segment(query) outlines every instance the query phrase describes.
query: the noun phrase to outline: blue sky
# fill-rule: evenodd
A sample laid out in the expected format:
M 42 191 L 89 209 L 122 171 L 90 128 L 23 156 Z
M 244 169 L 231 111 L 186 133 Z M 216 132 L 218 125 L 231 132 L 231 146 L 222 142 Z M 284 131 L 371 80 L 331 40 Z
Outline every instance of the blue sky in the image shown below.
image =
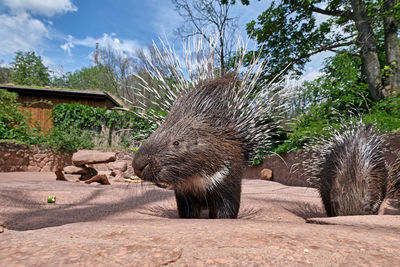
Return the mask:
M 95 49 L 96 39 L 102 46 L 109 45 L 114 46 L 128 54 L 140 47 L 145 47 L 160 37 L 166 36 L 170 41 L 179 43 L 173 31 L 181 24 L 182 20 L 174 9 L 171 0 L 18 0 L 0 0 L 0 65 L 8 65 L 12 60 L 16 51 L 34 51 L 42 57 L 46 65 L 52 69 L 61 72 L 73 71 L 92 64 L 92 55 Z M 239 18 L 239 26 L 241 33 L 245 37 L 245 25 L 267 8 L 269 0 L 251 1 L 250 7 L 237 4 L 232 8 L 232 15 Z M 307 65 L 305 75 L 311 78 L 317 74 L 321 64 L 322 56 L 313 57 L 313 62 Z

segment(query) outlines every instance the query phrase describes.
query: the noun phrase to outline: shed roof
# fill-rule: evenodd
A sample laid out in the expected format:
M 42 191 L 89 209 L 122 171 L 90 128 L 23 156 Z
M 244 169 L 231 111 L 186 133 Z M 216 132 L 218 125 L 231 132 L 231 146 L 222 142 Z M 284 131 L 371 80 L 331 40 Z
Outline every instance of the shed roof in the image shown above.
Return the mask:
M 105 92 L 95 92 L 79 91 L 71 90 L 51 89 L 24 87 L 16 86 L 0 85 L 0 89 L 4 89 L 20 94 L 25 94 L 45 96 L 69 97 L 78 98 L 87 98 L 101 100 L 109 100 L 116 107 L 121 107 L 122 105 L 115 100 L 112 96 Z

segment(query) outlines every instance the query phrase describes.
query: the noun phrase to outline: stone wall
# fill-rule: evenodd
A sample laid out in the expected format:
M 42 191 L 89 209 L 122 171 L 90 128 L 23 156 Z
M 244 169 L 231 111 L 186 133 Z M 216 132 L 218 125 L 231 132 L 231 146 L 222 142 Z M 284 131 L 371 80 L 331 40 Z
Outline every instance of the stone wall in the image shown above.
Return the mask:
M 58 166 L 66 166 L 71 164 L 71 153 L 58 153 L 55 151 L 46 147 L 36 146 L 30 146 L 17 143 L 0 141 L 0 172 L 13 172 L 20 171 L 43 172 L 55 171 Z
M 47 147 L 37 146 L 30 146 L 17 143 L 0 141 L 0 172 L 21 172 L 25 171 L 29 172 L 44 172 L 55 171 L 58 166 L 61 167 L 72 165 L 72 153 L 59 153 Z M 127 173 L 133 175 L 133 170 L 131 165 L 132 159 L 134 153 L 132 151 L 124 150 L 101 149 L 100 151 L 109 151 L 116 152 L 116 161 L 126 161 L 128 168 Z M 109 170 L 108 165 L 106 164 L 93 164 L 96 169 L 103 171 Z

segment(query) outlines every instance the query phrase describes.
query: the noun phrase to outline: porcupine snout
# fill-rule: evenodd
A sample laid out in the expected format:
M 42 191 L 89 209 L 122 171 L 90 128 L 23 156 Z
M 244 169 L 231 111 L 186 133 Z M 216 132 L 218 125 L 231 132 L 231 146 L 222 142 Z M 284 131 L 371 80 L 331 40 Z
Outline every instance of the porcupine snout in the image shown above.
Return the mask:
M 134 154 L 132 162 L 132 166 L 134 170 L 134 172 L 138 177 L 142 179 L 146 168 L 148 169 L 149 167 L 150 161 L 149 156 L 147 152 L 147 147 L 145 144 L 140 147 L 139 147 L 138 151 Z
M 140 178 L 142 178 L 142 176 L 144 169 L 148 166 L 149 162 L 144 158 L 142 157 L 138 157 L 134 156 L 132 164 L 134 171 L 135 174 Z

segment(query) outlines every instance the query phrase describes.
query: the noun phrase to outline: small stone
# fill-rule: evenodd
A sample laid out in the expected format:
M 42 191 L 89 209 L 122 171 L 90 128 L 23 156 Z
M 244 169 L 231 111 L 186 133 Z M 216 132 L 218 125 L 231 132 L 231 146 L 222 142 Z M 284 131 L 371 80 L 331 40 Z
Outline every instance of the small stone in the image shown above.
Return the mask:
M 266 169 L 262 169 L 260 172 L 260 178 L 263 180 L 268 180 L 268 181 L 272 180 L 273 174 L 272 170 L 265 168 Z
M 65 177 L 63 173 L 61 168 L 57 169 L 55 172 L 56 176 L 56 180 L 64 181 L 68 181 Z

